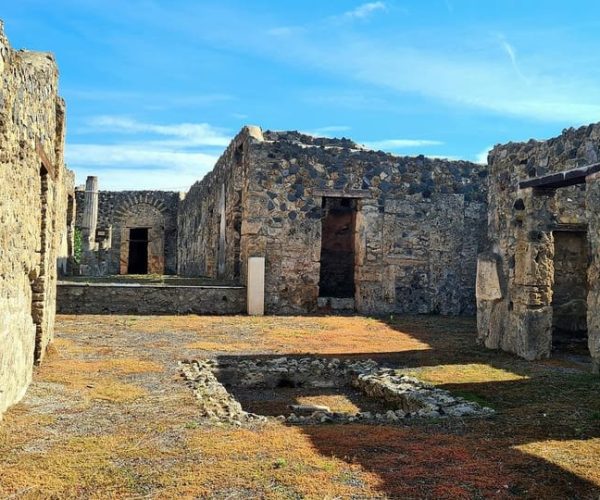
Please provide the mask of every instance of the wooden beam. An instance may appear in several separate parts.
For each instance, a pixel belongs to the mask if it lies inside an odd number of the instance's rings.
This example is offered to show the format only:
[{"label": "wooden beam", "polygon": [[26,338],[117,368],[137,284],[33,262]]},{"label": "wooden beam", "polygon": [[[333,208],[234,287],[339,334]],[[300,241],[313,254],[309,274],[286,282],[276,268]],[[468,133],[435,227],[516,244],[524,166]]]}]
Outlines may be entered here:
[{"label": "wooden beam", "polygon": [[36,152],[37,152],[42,164],[48,173],[49,176],[55,181],[57,177],[57,170],[50,161],[44,150],[42,145],[39,140],[36,140],[35,145]]},{"label": "wooden beam", "polygon": [[580,167],[557,173],[550,174],[518,182],[520,189],[532,188],[537,189],[554,189],[571,186],[579,184],[584,184],[587,176],[595,173],[600,172],[600,163],[596,163],[584,167]]},{"label": "wooden beam", "polygon": [[552,231],[573,232],[587,232],[589,226],[585,223],[556,223],[550,225],[549,229]]}]

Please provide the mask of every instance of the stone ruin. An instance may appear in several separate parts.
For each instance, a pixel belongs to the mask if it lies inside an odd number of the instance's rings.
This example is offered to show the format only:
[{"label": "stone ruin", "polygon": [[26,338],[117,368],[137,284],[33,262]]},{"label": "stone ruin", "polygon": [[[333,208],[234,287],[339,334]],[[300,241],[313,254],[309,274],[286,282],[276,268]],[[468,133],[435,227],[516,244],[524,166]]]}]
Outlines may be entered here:
[{"label": "stone ruin", "polygon": [[82,250],[81,261],[74,269],[74,274],[86,276],[99,276],[123,274],[177,274],[177,224],[179,193],[168,191],[98,191],[98,177],[87,177],[85,188],[76,189],[76,226],[82,233]]},{"label": "stone ruin", "polygon": [[[485,166],[462,161],[396,156],[365,148],[347,139],[316,138],[295,132],[264,132],[256,126],[243,127],[217,162],[213,170],[184,194],[162,191],[99,192],[97,178],[89,177],[84,191],[73,190],[74,175],[64,165],[65,104],[58,94],[58,71],[52,54],[12,50],[0,24],[0,360],[0,414],[24,395],[34,364],[40,362],[53,333],[58,275],[167,274],[220,279],[243,286],[258,268],[264,282],[257,311],[277,314],[345,311],[366,314],[408,313],[413,314],[478,315],[478,340],[487,347],[509,351],[527,359],[547,358],[560,345],[586,345],[596,373],[600,368],[600,124],[565,131],[559,138],[494,147]],[[216,311],[236,312],[243,299],[238,286],[232,305],[222,291],[208,293],[224,302]],[[84,244],[80,263],[74,260],[75,220]],[[249,261],[264,262],[249,273]],[[192,311],[186,302],[177,310]],[[399,384],[413,383],[400,375]],[[441,403],[435,411],[447,412]]]},{"label": "stone ruin", "polygon": [[265,284],[265,308],[267,313],[283,314],[342,309],[367,314],[406,313],[475,314],[476,257],[483,247],[487,213],[487,167],[468,162],[396,156],[364,148],[347,139],[315,138],[295,132],[263,132],[259,127],[245,127],[231,143],[212,171],[191,187],[180,204],[178,222],[178,274],[185,276],[208,276],[246,283],[248,258],[264,257],[266,263]]},{"label": "stone ruin", "polygon": [[347,139],[314,138],[295,132],[263,132],[257,127],[245,127],[235,138],[210,173],[183,196],[172,192],[105,192],[97,190],[97,178],[89,177],[85,190],[77,192],[77,224],[83,235],[84,251],[78,271],[83,275],[175,273],[186,278],[206,277],[230,284],[247,284],[249,258],[263,257],[266,263],[264,304],[267,314],[305,313],[321,310],[357,312],[368,314],[405,313],[475,314],[475,262],[485,236],[487,167],[467,162],[401,157],[366,149]]},{"label": "stone ruin", "polygon": [[73,173],[66,169],[64,164],[65,104],[58,94],[58,70],[52,54],[15,50],[11,48],[0,23],[0,418],[5,409],[22,398],[31,379],[34,363],[40,362],[53,335],[57,274],[69,272],[68,263],[73,251],[74,211]]},{"label": "stone ruin", "polygon": [[600,124],[567,130],[559,137],[543,142],[533,141],[496,146],[489,155],[489,249],[479,257],[477,283],[478,321],[479,339],[486,347],[508,351],[530,360],[549,357],[553,350],[569,344],[581,347],[579,353],[591,354],[593,371],[599,372],[600,362]]},{"label": "stone ruin", "polygon": [[382,367],[373,360],[346,360],[305,357],[299,358],[280,357],[273,359],[232,359],[223,361],[211,359],[189,361],[181,363],[183,376],[198,398],[200,407],[200,418],[208,423],[240,425],[266,422],[268,417],[246,411],[228,388],[233,388],[237,391],[257,389],[261,392],[291,388],[311,388],[316,389],[352,387],[381,406],[380,412],[364,411],[353,413],[333,411],[326,406],[314,405],[290,404],[287,414],[277,415],[274,419],[291,424],[348,423],[399,423],[417,419],[433,419],[479,417],[487,417],[494,414],[494,410],[452,395],[449,391],[436,388],[398,370]]}]

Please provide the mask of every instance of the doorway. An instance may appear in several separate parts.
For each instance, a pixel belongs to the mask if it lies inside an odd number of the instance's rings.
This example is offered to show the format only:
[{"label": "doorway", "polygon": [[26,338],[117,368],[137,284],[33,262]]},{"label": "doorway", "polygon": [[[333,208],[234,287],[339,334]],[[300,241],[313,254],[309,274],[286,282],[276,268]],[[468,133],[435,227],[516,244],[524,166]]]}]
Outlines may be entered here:
[{"label": "doorway", "polygon": [[355,234],[356,212],[356,200],[349,198],[324,197],[322,205],[323,210],[321,244],[319,297],[354,298],[355,290],[354,274],[355,270]]},{"label": "doorway", "polygon": [[588,250],[587,233],[583,231],[553,231],[554,243],[554,279],[552,304],[553,314],[552,344],[553,350],[573,354],[590,355],[587,346],[587,288]]},{"label": "doorway", "polygon": [[148,274],[148,228],[131,228],[129,235],[129,246],[128,269],[128,274]]}]

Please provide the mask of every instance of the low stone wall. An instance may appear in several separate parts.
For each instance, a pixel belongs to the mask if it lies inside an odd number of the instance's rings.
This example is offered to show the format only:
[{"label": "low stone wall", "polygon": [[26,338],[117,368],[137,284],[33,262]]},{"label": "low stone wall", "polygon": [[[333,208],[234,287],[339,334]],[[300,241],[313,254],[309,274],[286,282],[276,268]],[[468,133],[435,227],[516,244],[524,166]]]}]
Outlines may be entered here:
[{"label": "low stone wall", "polygon": [[242,287],[208,286],[172,286],[158,285],[75,283],[60,282],[58,286],[57,303],[57,312],[64,314],[242,314],[246,312],[246,289]]},{"label": "low stone wall", "polygon": [[279,421],[291,424],[318,424],[331,423],[346,424],[356,422],[379,424],[403,423],[410,419],[489,417],[494,415],[494,410],[469,401],[402,373],[401,369],[397,370],[383,367],[373,360],[347,360],[304,357],[299,359],[283,357],[269,360],[261,359],[222,360],[206,359],[181,362],[182,375],[199,400],[199,415],[202,421],[208,424],[250,425],[269,421],[266,416],[245,411],[240,403],[225,387],[272,389],[285,386],[326,388],[351,385],[368,397],[388,404],[388,410],[384,413],[360,412],[355,414],[335,412],[324,406],[308,405],[290,405],[291,410],[308,413],[304,415],[293,413],[274,417]]}]

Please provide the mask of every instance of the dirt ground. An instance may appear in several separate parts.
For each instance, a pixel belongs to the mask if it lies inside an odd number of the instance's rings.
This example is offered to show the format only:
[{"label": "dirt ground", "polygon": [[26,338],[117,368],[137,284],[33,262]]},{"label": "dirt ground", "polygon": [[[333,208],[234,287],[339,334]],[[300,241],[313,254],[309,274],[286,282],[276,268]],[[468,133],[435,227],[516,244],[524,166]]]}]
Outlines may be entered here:
[{"label": "dirt ground", "polygon": [[[600,377],[587,374],[580,366],[564,360],[529,363],[503,353],[487,351],[475,345],[475,320],[424,316],[383,319],[351,317],[328,317],[62,316],[58,318],[56,340],[23,401],[8,411],[0,425],[0,498],[342,498],[600,498]],[[327,425],[295,427],[273,422],[253,429],[202,426],[197,418],[197,402],[179,374],[178,360],[211,356],[276,356],[298,354],[371,358],[391,367],[405,367],[413,374],[467,398],[495,408],[498,414],[491,419],[440,421],[392,426],[358,425]],[[336,405],[350,404],[334,393],[315,395],[313,401]]]}]

